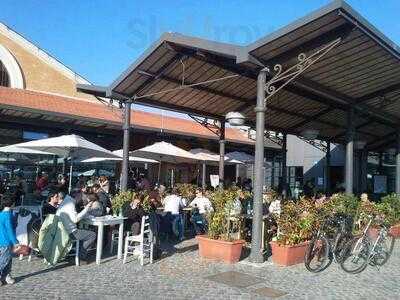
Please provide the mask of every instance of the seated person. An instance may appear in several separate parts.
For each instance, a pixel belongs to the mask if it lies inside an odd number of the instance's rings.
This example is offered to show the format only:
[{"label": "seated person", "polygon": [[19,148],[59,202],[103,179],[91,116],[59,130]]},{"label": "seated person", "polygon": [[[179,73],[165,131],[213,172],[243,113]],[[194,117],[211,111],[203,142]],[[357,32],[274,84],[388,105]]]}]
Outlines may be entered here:
[{"label": "seated person", "polygon": [[45,217],[50,214],[56,214],[57,208],[58,208],[60,199],[58,190],[54,190],[49,193],[49,195],[47,201],[43,203],[42,212],[43,216]]},{"label": "seated person", "polygon": [[88,199],[89,189],[85,186],[83,186],[79,191],[75,192],[73,196],[75,200],[76,204],[76,208],[79,213],[88,203]]},{"label": "seated person", "polygon": [[99,184],[103,192],[106,192],[104,193],[109,194],[110,187],[110,183],[107,177],[105,176],[100,176],[99,180]]},{"label": "seated person", "polygon": [[179,240],[183,240],[183,230],[184,232],[182,216],[180,215],[180,211],[185,205],[182,199],[178,194],[176,189],[174,188],[169,190],[164,200],[164,210],[167,214],[166,216],[171,226],[174,233],[178,238]]},{"label": "seated person", "polygon": [[203,215],[209,212],[211,212],[214,210],[210,201],[207,197],[203,196],[203,192],[202,189],[197,189],[196,192],[196,196],[189,205],[192,207],[198,206],[196,207],[199,209],[199,213]]},{"label": "seated person", "polygon": [[155,189],[149,193],[149,199],[151,203],[152,209],[155,210],[159,207],[163,206],[162,205],[161,200],[161,196],[158,189]]},{"label": "seated person", "polygon": [[96,217],[100,217],[104,215],[104,209],[102,204],[99,200],[99,199],[98,195],[94,193],[87,194],[88,204],[90,207],[87,213],[90,216]]},{"label": "seated person", "polygon": [[111,203],[110,196],[101,188],[100,184],[96,183],[95,183],[92,188],[92,192],[96,194],[98,198],[98,199],[102,205],[103,209],[103,215],[104,215],[109,211],[111,210]]},{"label": "seated person", "polygon": [[49,183],[49,179],[48,174],[43,172],[41,177],[39,178],[38,179],[36,183],[36,189],[39,194],[43,192],[44,190],[48,188]]},{"label": "seated person", "polygon": [[133,198],[131,203],[130,204],[126,209],[124,213],[125,217],[127,217],[126,223],[128,230],[130,230],[131,231],[133,235],[139,235],[141,230],[141,225],[142,217],[146,214],[142,206],[143,201],[144,199],[144,195],[140,195]]},{"label": "seated person", "polygon": [[57,210],[56,215],[59,216],[65,228],[70,235],[77,240],[81,241],[80,246],[80,258],[83,263],[87,260],[88,250],[95,241],[96,239],[96,233],[92,231],[88,230],[78,229],[77,224],[82,219],[87,216],[88,212],[91,208],[92,202],[89,202],[81,212],[77,213],[75,205],[75,199],[66,194],[66,196],[62,195],[62,198],[60,198],[61,203]]},{"label": "seated person", "polygon": [[208,198],[203,196],[203,192],[201,189],[197,189],[196,192],[196,196],[193,200],[189,205],[194,208],[192,211],[192,215],[190,220],[195,228],[196,234],[201,234],[205,233],[207,224],[206,219],[206,214],[212,212],[213,210],[212,204]]}]

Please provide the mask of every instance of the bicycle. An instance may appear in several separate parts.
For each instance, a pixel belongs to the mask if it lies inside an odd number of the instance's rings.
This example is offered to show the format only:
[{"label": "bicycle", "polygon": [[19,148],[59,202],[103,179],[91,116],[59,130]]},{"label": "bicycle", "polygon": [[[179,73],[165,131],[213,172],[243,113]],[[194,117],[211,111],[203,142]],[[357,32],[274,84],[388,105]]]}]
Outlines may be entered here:
[{"label": "bicycle", "polygon": [[395,240],[389,233],[389,228],[385,225],[381,224],[378,235],[375,241],[373,243],[368,233],[374,218],[370,217],[367,225],[363,231],[361,237],[356,237],[347,243],[343,250],[342,256],[343,258],[340,265],[345,272],[352,274],[356,274],[365,270],[368,265],[377,266],[383,266],[389,259],[394,247]]},{"label": "bicycle", "polygon": [[[352,230],[352,221],[351,217],[341,214],[337,214],[324,222],[323,226],[317,231],[314,237],[310,242],[306,250],[305,257],[305,267],[311,272],[315,273],[320,272],[329,267],[333,260],[337,263],[340,263],[342,259],[341,254],[344,246],[352,237],[351,228]],[[331,237],[330,232],[333,227],[335,229],[335,233]]]}]

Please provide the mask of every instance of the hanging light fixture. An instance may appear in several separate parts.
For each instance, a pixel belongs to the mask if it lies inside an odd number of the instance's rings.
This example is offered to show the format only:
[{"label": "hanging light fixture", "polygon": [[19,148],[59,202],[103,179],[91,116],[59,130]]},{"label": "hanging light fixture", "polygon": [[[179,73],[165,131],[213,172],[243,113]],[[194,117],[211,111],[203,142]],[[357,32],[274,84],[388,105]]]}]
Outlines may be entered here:
[{"label": "hanging light fixture", "polygon": [[308,129],[304,130],[299,134],[303,137],[308,140],[314,140],[318,137],[319,133],[319,130],[315,129]]},{"label": "hanging light fixture", "polygon": [[244,124],[245,120],[245,116],[239,112],[229,112],[228,114],[227,112],[226,118],[225,116],[227,122],[232,126],[240,126]]}]

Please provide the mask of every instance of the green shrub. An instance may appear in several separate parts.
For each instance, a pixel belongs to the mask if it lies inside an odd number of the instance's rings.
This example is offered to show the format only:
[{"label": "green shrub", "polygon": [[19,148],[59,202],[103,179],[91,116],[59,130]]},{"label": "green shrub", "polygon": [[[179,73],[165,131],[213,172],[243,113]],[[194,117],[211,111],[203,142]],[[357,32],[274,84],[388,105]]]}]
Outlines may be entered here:
[{"label": "green shrub", "polygon": [[208,215],[208,237],[212,239],[226,240],[229,241],[231,240],[229,226],[229,216],[230,212],[229,208],[233,206],[233,203],[237,197],[237,191],[230,189],[228,190],[217,190],[212,193],[208,195],[212,204],[214,211]]},{"label": "green shrub", "polygon": [[194,199],[195,198],[195,194],[197,187],[196,185],[184,183],[185,184],[177,184],[176,187],[178,191],[179,195],[186,199],[188,201],[190,201]]},{"label": "green shrub", "polygon": [[388,195],[381,199],[381,209],[382,209],[388,213],[388,216],[393,225],[394,224],[400,223],[400,196],[394,193],[389,195]]},{"label": "green shrub", "polygon": [[341,194],[334,194],[326,205],[327,205],[326,209],[332,214],[336,213],[340,213],[349,215],[355,219],[356,219],[359,211],[359,207],[361,202],[357,197],[353,195]]},{"label": "green shrub", "polygon": [[291,246],[296,245],[311,239],[315,228],[318,228],[320,222],[316,207],[313,200],[304,198],[302,198],[297,202],[289,201],[282,206],[280,216],[277,218],[277,222],[279,230],[277,238],[278,244]]},{"label": "green shrub", "polygon": [[126,206],[130,204],[132,200],[136,195],[136,193],[132,191],[128,190],[129,191],[121,191],[112,198],[111,202],[113,211],[117,214],[121,212],[124,213]]}]

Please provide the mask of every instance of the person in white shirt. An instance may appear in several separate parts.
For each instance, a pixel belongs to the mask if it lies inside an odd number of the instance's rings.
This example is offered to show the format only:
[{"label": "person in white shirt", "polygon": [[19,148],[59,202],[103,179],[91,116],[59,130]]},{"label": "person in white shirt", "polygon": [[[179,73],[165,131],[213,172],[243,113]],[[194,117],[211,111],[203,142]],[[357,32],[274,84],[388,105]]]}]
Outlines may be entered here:
[{"label": "person in white shirt", "polygon": [[196,196],[192,201],[190,204],[190,207],[195,208],[193,207],[197,207],[199,211],[200,214],[203,215],[210,212],[213,212],[213,208],[211,203],[209,199],[208,198],[203,196],[203,192],[201,189],[197,189],[196,192]]},{"label": "person in white shirt", "polygon": [[183,220],[179,210],[186,206],[185,200],[177,194],[177,190],[175,189],[170,190],[168,194],[164,199],[164,210],[167,214],[166,217],[170,224],[173,232],[178,238],[181,242],[183,239],[183,230],[184,232],[183,224]]},{"label": "person in white shirt", "polygon": [[213,212],[213,209],[212,204],[208,198],[203,196],[203,192],[201,189],[197,189],[196,192],[196,196],[190,204],[190,207],[193,207],[192,214],[190,221],[193,223],[194,228],[197,235],[205,233],[207,225],[206,214],[209,213]]},{"label": "person in white shirt", "polygon": [[269,207],[269,209],[268,209],[271,214],[274,214],[279,216],[281,213],[281,201],[280,199],[276,199],[272,201]]},{"label": "person in white shirt", "polygon": [[95,242],[96,238],[96,233],[92,231],[88,230],[78,229],[77,224],[79,221],[86,217],[91,208],[92,202],[88,203],[83,210],[78,214],[75,207],[76,203],[75,199],[67,195],[60,195],[61,203],[57,210],[56,215],[59,216],[64,226],[68,233],[78,240],[81,241],[80,258],[83,262],[87,260],[87,252],[91,245]]}]

